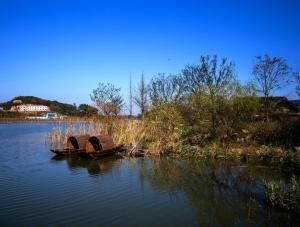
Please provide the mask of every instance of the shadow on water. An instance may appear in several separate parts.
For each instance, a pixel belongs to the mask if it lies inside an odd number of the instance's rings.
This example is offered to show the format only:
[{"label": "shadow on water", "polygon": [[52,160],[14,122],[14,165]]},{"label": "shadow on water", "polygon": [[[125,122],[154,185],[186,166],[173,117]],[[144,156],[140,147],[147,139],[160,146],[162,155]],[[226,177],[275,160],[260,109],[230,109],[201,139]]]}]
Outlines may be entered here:
[{"label": "shadow on water", "polygon": [[219,225],[223,226],[248,225],[290,225],[294,226],[298,225],[299,217],[298,215],[278,210],[265,206],[264,201],[264,188],[263,184],[264,180],[287,180],[290,176],[285,175],[277,169],[264,166],[259,166],[252,164],[247,164],[236,161],[204,160],[200,161],[182,160],[175,160],[166,158],[139,162],[139,166],[143,179],[148,180],[153,187],[158,190],[164,190],[175,195],[178,192],[182,192],[186,195],[195,211],[199,225]]},{"label": "shadow on water", "polygon": [[88,173],[92,176],[95,176],[104,174],[109,173],[115,168],[120,165],[120,158],[118,157],[108,157],[101,159],[89,159],[80,157],[76,155],[72,156],[61,156],[57,155],[52,157],[51,161],[54,162],[61,162],[66,161],[67,165],[71,171],[75,171],[79,169],[86,169]]},{"label": "shadow on water", "polygon": [[[166,191],[172,198],[179,193],[184,194],[193,208],[196,217],[200,225],[219,225],[223,226],[258,225],[276,226],[281,225],[297,226],[299,219],[298,215],[279,210],[266,206],[264,202],[264,180],[288,180],[290,176],[282,172],[277,168],[267,166],[248,163],[242,163],[238,161],[203,160],[199,161],[191,160],[182,160],[166,158],[155,159],[149,158],[130,158],[124,160],[132,170],[138,171],[140,178],[140,183],[148,182],[154,191]],[[80,169],[86,169],[90,176],[95,176],[110,173],[121,164],[121,159],[116,157],[111,157],[103,159],[86,159],[76,156],[54,156],[51,161],[54,162],[60,162],[65,161],[68,167],[73,171]]]}]

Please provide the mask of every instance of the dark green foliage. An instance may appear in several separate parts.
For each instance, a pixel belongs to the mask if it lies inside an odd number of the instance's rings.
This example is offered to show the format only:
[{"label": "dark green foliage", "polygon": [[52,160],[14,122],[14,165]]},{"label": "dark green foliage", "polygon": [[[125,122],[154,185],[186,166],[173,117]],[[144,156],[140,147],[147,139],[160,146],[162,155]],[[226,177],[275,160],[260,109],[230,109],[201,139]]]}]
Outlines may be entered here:
[{"label": "dark green foliage", "polygon": [[247,85],[243,86],[237,83],[232,87],[232,96],[228,99],[222,99],[222,103],[219,106],[218,111],[221,118],[219,124],[224,130],[225,127],[226,136],[231,137],[233,133],[240,133],[241,130],[247,128],[248,124],[255,121],[259,108],[259,102],[257,96],[255,95],[255,91],[252,85]]},{"label": "dark green foliage", "polygon": [[0,118],[20,118],[24,117],[23,115],[17,112],[10,112],[0,111]]},{"label": "dark green foliage", "polygon": [[92,117],[97,115],[98,113],[97,107],[96,109],[95,107],[85,104],[80,104],[78,108],[79,114],[80,116],[85,117]]},{"label": "dark green foliage", "polygon": [[298,121],[276,122],[265,123],[263,122],[257,122],[253,127],[253,136],[256,141],[260,144],[269,145],[279,145],[277,146],[283,145],[288,147],[293,146],[299,146],[300,144],[300,122],[298,119]]},{"label": "dark green foliage", "polygon": [[195,126],[188,126],[183,128],[181,135],[182,143],[186,145],[195,145],[200,146],[202,147],[211,143],[211,139],[212,139],[210,135],[209,130],[206,129],[206,133],[204,129],[209,127],[200,127],[197,125],[193,125]]},{"label": "dark green foliage", "polygon": [[257,114],[258,108],[258,100],[256,96],[249,96],[245,97],[237,97],[233,98],[232,103],[232,118],[235,122],[234,123],[237,127],[245,123],[251,122],[255,120],[255,115]]}]

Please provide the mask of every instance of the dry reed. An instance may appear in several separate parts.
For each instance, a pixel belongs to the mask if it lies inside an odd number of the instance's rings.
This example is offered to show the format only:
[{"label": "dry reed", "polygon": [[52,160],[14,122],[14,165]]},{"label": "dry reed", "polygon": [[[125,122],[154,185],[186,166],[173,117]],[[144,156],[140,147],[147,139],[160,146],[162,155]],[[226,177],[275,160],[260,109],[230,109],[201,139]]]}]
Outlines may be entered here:
[{"label": "dry reed", "polygon": [[51,133],[47,136],[47,142],[53,147],[63,147],[66,143],[69,136],[74,135],[87,134],[91,136],[94,136],[102,134],[106,134],[110,131],[113,138],[115,144],[125,144],[134,147],[138,147],[142,146],[143,139],[145,134],[144,129],[143,122],[139,120],[127,119],[116,119],[109,124],[98,122],[93,122],[74,124],[70,123],[64,124],[58,124]]}]

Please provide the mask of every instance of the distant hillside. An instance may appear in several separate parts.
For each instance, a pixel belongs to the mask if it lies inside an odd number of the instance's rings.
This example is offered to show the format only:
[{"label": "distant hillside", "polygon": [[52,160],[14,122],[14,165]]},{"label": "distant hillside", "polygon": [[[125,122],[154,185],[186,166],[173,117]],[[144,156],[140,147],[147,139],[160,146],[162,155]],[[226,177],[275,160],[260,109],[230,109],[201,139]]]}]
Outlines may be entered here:
[{"label": "distant hillside", "polygon": [[10,101],[4,103],[0,103],[0,107],[3,107],[5,111],[6,110],[8,110],[13,106],[17,104],[13,104],[13,100],[21,100],[23,104],[36,104],[49,106],[51,111],[54,111],[60,113],[64,115],[75,116],[79,115],[79,111],[77,110],[76,106],[69,104],[61,103],[57,101],[53,101],[47,100],[32,96],[18,96],[20,97],[16,97]]}]

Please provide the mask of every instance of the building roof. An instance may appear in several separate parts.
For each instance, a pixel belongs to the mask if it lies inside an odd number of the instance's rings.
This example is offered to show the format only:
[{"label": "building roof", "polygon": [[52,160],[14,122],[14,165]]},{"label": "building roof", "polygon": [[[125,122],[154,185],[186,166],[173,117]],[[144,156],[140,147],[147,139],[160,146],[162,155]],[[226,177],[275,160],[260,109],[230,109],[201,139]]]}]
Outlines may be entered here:
[{"label": "building roof", "polygon": [[[300,111],[299,110],[297,106],[293,103],[289,101],[286,97],[280,96],[271,96],[273,97],[269,97],[270,105],[271,109],[274,111],[280,110],[281,109],[285,109],[289,111],[290,112],[296,113]],[[264,97],[260,97],[260,102],[263,103],[264,99]]]}]

